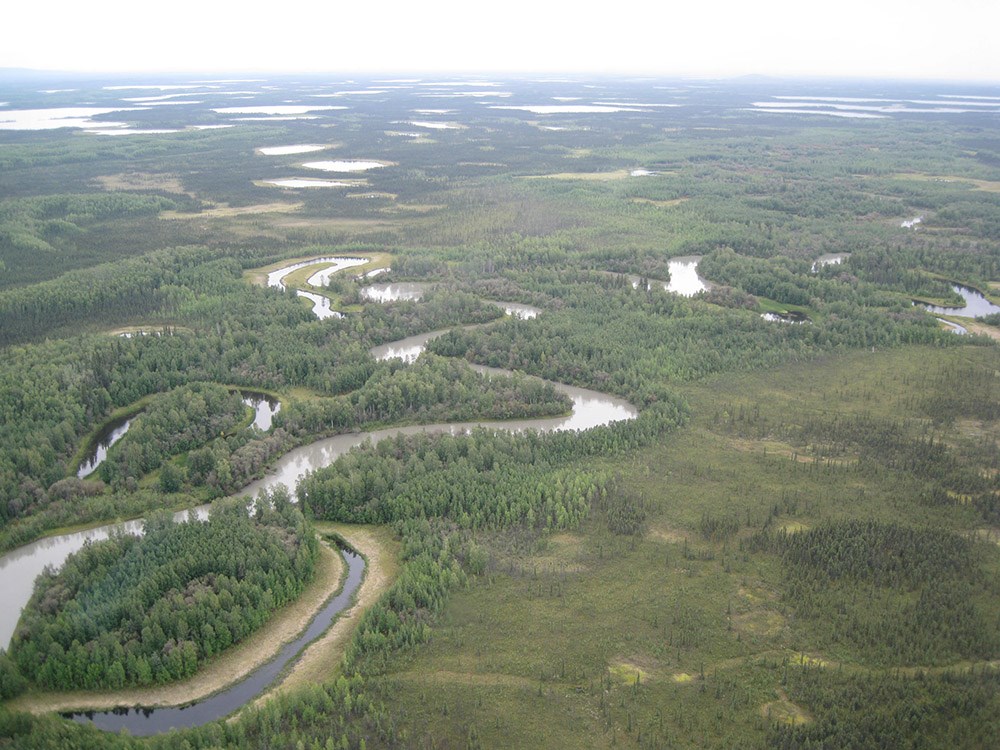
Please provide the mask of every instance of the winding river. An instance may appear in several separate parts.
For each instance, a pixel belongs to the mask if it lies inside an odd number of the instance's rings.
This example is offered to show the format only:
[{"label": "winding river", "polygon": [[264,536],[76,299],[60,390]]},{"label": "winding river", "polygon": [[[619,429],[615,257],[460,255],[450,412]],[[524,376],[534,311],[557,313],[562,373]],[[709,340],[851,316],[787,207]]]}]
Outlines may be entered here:
[{"label": "winding river", "polygon": [[364,559],[354,553],[343,551],[343,556],[347,565],[347,575],[340,592],[331,598],[298,638],[284,645],[273,659],[252,672],[247,677],[224,690],[188,706],[150,709],[132,708],[98,712],[83,712],[69,715],[78,722],[90,721],[101,730],[117,732],[124,728],[135,736],[149,736],[175,729],[199,726],[228,715],[254,699],[268,687],[290,661],[301,653],[306,646],[322,634],[337,615],[349,605],[362,580],[365,566]]},{"label": "winding river", "polygon": [[951,315],[965,317],[977,317],[1000,313],[1000,306],[992,303],[981,293],[974,289],[953,283],[952,288],[956,293],[962,296],[965,301],[964,307],[951,307],[920,304],[930,312],[940,315]]},{"label": "winding river", "polygon": [[[553,382],[554,387],[571,398],[574,407],[568,416],[498,422],[441,423],[345,434],[319,440],[292,450],[281,458],[267,476],[248,485],[240,494],[254,496],[262,490],[283,486],[294,492],[298,480],[306,473],[328,465],[354,447],[401,434],[436,433],[463,434],[480,427],[517,432],[528,430],[547,431],[584,430],[618,421],[634,419],[639,412],[625,400],[590,390]],[[124,728],[136,735],[155,734],[169,729],[196,726],[228,715],[262,692],[307,643],[322,633],[350,600],[362,579],[363,561],[345,552],[349,573],[343,590],[326,605],[298,640],[285,646],[273,660],[227,690],[186,707],[89,712],[72,715],[75,720],[93,721],[101,729],[116,731]],[[106,538],[113,533],[142,533],[142,520],[135,520],[41,539],[0,557],[0,590],[7,605],[0,614],[0,644],[9,643],[23,608],[29,600],[35,578],[47,566],[56,567],[87,542]],[[399,356],[411,361],[425,348],[427,342],[445,331],[436,331],[378,347],[371,352],[374,357]],[[499,369],[473,366],[484,377],[508,376],[513,373]],[[513,306],[509,313],[521,317],[532,317],[540,311],[526,306]],[[202,518],[208,512],[208,505],[193,509]],[[187,517],[186,511],[174,516],[179,521]],[[300,267],[329,260],[307,262]],[[283,268],[281,276],[287,275],[289,268]]]},{"label": "winding river", "polygon": [[[284,277],[297,270],[311,266],[329,264],[328,266],[314,273],[308,278],[307,283],[314,286],[321,287],[326,285],[332,275],[347,268],[356,267],[368,263],[370,259],[335,256],[316,258],[287,265],[268,273],[266,283],[269,287],[285,289]],[[296,294],[313,302],[312,312],[321,320],[333,317],[343,317],[341,312],[331,309],[330,299],[322,295],[297,289]]]},{"label": "winding river", "polygon": [[[107,457],[109,449],[128,433],[136,414],[110,421],[92,440],[91,446],[86,453],[77,471],[77,477],[82,479],[92,474]],[[245,389],[239,389],[244,404],[254,409],[253,427],[265,432],[271,429],[274,415],[280,411],[280,402],[263,393]],[[0,642],[7,643],[3,639],[0,631]]]}]

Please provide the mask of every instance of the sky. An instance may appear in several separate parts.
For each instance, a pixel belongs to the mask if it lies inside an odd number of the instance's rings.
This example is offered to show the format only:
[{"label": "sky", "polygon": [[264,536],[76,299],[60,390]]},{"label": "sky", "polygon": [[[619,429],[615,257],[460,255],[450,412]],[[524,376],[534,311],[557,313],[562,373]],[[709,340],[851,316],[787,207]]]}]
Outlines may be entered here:
[{"label": "sky", "polygon": [[723,77],[746,75],[817,76],[966,80],[1000,84],[1000,0],[742,0],[657,0],[586,3],[579,0],[511,0],[489,3],[462,0],[286,1],[282,2],[187,0],[142,4],[129,0],[39,0],[15,3],[4,11],[7,33],[0,48],[0,67],[85,72],[312,72],[343,73],[474,72],[624,74]]}]

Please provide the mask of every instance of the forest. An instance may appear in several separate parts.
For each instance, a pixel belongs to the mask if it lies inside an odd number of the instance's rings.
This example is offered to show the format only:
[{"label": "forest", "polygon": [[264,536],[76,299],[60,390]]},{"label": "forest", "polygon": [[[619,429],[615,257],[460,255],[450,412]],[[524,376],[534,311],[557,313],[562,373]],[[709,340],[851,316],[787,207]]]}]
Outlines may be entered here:
[{"label": "forest", "polygon": [[318,541],[300,512],[280,494],[259,498],[254,505],[217,500],[205,521],[194,518],[175,524],[170,514],[151,515],[144,525],[142,537],[126,534],[86,546],[68,559],[61,569],[40,579],[12,643],[10,657],[23,676],[44,687],[113,688],[181,679],[193,675],[202,661],[240,641],[259,627],[274,611],[297,596],[312,576]]},{"label": "forest", "polygon": [[[38,558],[40,574],[0,647],[0,746],[80,748],[893,747],[990,747],[997,732],[1000,574],[1000,145],[996,88],[893,82],[467,79],[393,83],[278,76],[198,89],[197,101],[132,106],[131,92],[94,82],[72,92],[16,81],[0,85],[1,110],[104,106],[95,122],[129,120],[129,132],[113,138],[73,127],[0,131],[0,566],[11,602],[20,561]],[[349,575],[324,568],[330,540],[366,557],[366,570],[342,613],[258,698],[235,711],[143,738],[140,720],[295,609],[346,593]],[[853,110],[859,100],[898,102],[891,113],[871,119],[756,111],[759,102],[809,96]],[[295,103],[305,115],[242,120],[225,107],[237,93],[262,110]],[[245,392],[266,395],[276,410],[267,429],[254,428]],[[126,424],[90,474],[78,476],[82,461],[112,427]],[[45,567],[40,557],[79,534],[105,535]],[[378,352],[419,335],[412,362]],[[316,282],[332,258],[355,263]],[[135,86],[197,86],[156,76]],[[137,518],[141,536],[112,529]]]}]

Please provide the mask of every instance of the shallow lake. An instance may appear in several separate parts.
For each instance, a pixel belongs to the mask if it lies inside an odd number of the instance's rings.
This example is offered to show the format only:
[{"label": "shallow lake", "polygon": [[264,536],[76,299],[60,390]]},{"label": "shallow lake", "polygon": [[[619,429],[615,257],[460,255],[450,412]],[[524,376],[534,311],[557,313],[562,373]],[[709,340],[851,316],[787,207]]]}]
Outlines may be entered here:
[{"label": "shallow lake", "polygon": [[301,165],[306,168],[332,172],[344,173],[368,171],[374,169],[383,168],[388,165],[381,162],[357,160],[336,160],[328,161],[307,162]]},{"label": "shallow lake", "polygon": [[692,296],[709,288],[709,283],[699,276],[697,272],[697,268],[702,256],[683,256],[670,259],[668,263],[670,274],[670,282],[666,287],[667,291],[673,292],[685,296]]},{"label": "shallow lake", "polygon": [[342,187],[350,187],[353,185],[344,182],[328,180],[301,178],[287,178],[289,179],[267,180],[263,180],[267,184],[285,188],[319,188]]},{"label": "shallow lake", "polygon": [[807,316],[801,313],[796,312],[784,313],[766,312],[761,314],[761,318],[769,322],[776,322],[790,324],[803,324],[811,322]]},{"label": "shallow lake", "polygon": [[396,341],[374,347],[370,351],[371,355],[379,361],[397,358],[407,363],[413,363],[425,349],[428,342],[446,333],[452,329],[442,329],[409,337]]},{"label": "shallow lake", "polygon": [[271,430],[274,416],[281,410],[281,402],[266,394],[252,391],[240,390],[244,404],[254,409],[253,427],[263,432]]},{"label": "shallow lake", "polygon": [[513,302],[491,301],[486,300],[491,304],[499,305],[506,314],[519,319],[524,320],[534,319],[542,312],[539,308],[529,305]]},{"label": "shallow lake", "polygon": [[460,129],[465,127],[457,123],[434,121],[409,121],[408,124],[418,127],[441,130]]},{"label": "shallow lake", "polygon": [[311,144],[300,144],[296,145],[292,145],[268,147],[262,147],[257,150],[264,155],[288,155],[304,153],[308,153],[325,150],[327,146]]},{"label": "shallow lake", "polygon": [[126,111],[133,111],[138,108],[100,108],[68,107],[66,108],[55,108],[24,110],[0,110],[0,130],[46,130],[66,127],[79,128],[107,128],[124,127],[126,123],[92,120],[94,116]]}]

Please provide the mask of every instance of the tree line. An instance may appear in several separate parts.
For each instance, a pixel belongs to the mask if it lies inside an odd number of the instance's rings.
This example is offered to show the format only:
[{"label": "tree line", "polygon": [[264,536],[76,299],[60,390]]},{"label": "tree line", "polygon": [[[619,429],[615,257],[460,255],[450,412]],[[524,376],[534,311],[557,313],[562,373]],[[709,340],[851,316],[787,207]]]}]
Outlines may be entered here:
[{"label": "tree line", "polygon": [[219,501],[213,505],[207,519],[175,523],[168,512],[149,517],[142,536],[123,534],[87,545],[69,558],[58,572],[46,571],[39,579],[12,641],[10,657],[22,674],[37,685],[52,689],[117,689],[127,686],[160,683],[192,676],[202,663],[253,633],[282,606],[297,597],[314,574],[318,545],[314,533],[283,490],[253,501]]}]

